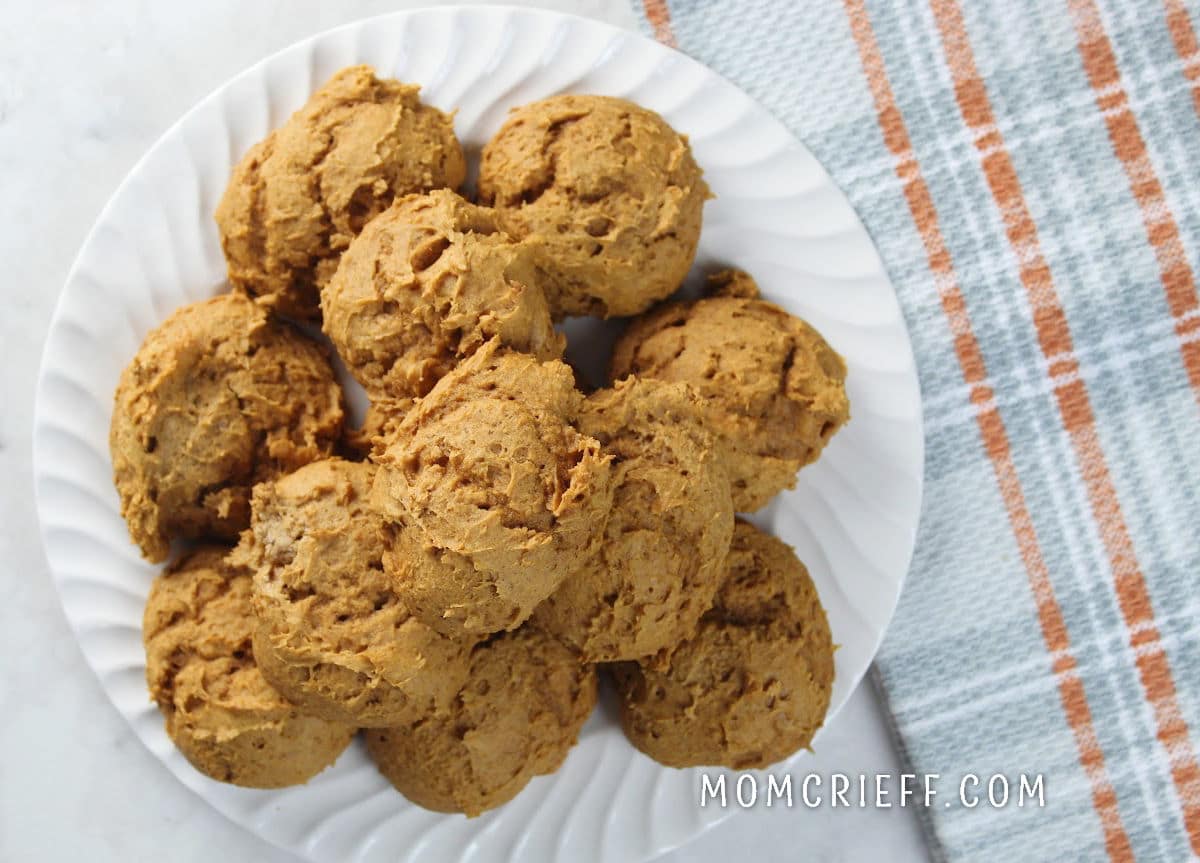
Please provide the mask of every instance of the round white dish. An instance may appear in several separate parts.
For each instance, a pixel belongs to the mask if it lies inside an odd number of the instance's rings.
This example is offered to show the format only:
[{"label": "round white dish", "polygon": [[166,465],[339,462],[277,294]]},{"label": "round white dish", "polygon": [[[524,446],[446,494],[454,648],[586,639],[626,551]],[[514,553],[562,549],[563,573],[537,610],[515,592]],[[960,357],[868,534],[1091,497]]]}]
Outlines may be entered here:
[{"label": "round white dish", "polygon": [[[473,157],[513,106],[565,91],[623,96],[657,111],[689,138],[716,198],[707,204],[696,270],[738,265],[756,276],[766,296],[814,324],[847,359],[853,419],[799,483],[753,519],[795,547],[816,581],[839,645],[829,724],[865,672],[892,615],[911,557],[919,513],[924,454],[919,392],[911,348],[896,297],[868,235],[845,198],[809,152],[749,97],[702,65],[637,34],[586,19],[527,9],[458,7],[401,12],[341,27],[292,46],[244,72],[201,102],[156,143],[122,183],[100,216],[71,270],[50,328],[37,393],[34,432],[34,481],[45,549],[68,619],[110,698],[142,740],[181,781],[230,818],[268,840],[315,861],[515,860],[640,861],[685,842],[735,810],[700,804],[700,771],[664,769],[634,750],[621,735],[611,698],[603,701],[559,773],[534,780],[513,802],[475,819],[431,813],[410,804],[380,778],[358,745],[305,787],[258,792],[215,783],[193,770],[171,744],[146,691],[140,627],[144,598],[157,568],[142,561],[128,538],[112,483],[107,441],[113,390],[146,333],[177,307],[226,289],[224,263],[212,214],[234,163],[249,146],[279,124],[337,69],[353,63],[371,63],[380,74],[422,84],[424,100],[457,112],[456,129]],[[790,772],[805,758],[802,752],[770,772]],[[587,360],[586,343],[576,337],[570,354]]]}]

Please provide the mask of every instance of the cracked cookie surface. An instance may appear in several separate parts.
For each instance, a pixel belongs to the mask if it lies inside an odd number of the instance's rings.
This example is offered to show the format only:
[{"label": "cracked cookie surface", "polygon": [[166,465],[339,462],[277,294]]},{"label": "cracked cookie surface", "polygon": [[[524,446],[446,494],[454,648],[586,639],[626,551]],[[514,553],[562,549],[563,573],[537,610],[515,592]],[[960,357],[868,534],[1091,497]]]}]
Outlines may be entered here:
[{"label": "cracked cookie surface", "polygon": [[336,273],[322,294],[323,326],[352,374],[373,398],[425,395],[439,379],[490,339],[496,338],[509,347],[546,359],[561,357],[565,340],[554,330],[542,286],[545,281],[530,244],[515,242],[502,232],[492,211],[472,204],[449,190],[398,198],[389,209],[368,224],[343,255]]},{"label": "cracked cookie surface", "polygon": [[775,305],[759,298],[753,282],[745,273],[726,273],[715,276],[716,295],[692,302],[666,304],[634,320],[613,349],[610,378],[617,380],[629,375],[692,384],[706,405],[706,421],[724,443],[736,511],[755,512],[781,491],[795,486],[797,471],[816,460],[829,440],[849,420],[849,403],[845,388],[845,362],[813,327]]},{"label": "cracked cookie surface", "polygon": [[224,546],[203,546],[186,555],[153,582],[145,610],[143,628],[147,681],[151,696],[163,713],[168,735],[193,766],[213,779],[247,787],[274,788],[303,783],[333,762],[353,738],[355,727],[303,715],[267,683],[254,661],[251,643],[255,620],[251,607],[251,578],[226,566]]},{"label": "cracked cookie surface", "polygon": [[470,642],[451,641],[413,618],[396,595],[382,565],[381,517],[370,508],[368,499],[375,468],[370,464],[331,459],[309,464],[288,475],[254,488],[251,529],[245,533],[233,559],[253,572],[253,600],[259,623],[254,635],[254,654],[265,677],[287,698],[313,716],[364,726],[380,727],[415,721],[447,709],[466,676]]},{"label": "cracked cookie surface", "polygon": [[395,196],[460,185],[466,176],[464,156],[453,130],[452,117],[419,101],[419,87],[376,77],[369,66],[353,66],[339,71],[281,126],[251,148],[236,167],[215,215],[232,282],[273,310],[293,317],[311,319],[319,315],[319,292],[333,274],[340,255],[367,222],[388,207]]},{"label": "cracked cookie surface", "polygon": [[597,701],[597,682],[594,667],[582,665],[566,647],[532,627],[526,626],[478,645],[472,653],[468,679],[448,714],[418,723],[387,729],[370,729],[365,732],[368,751],[383,775],[406,797],[425,808],[443,812],[463,812],[472,818],[513,798],[536,775],[552,773],[559,767]]},{"label": "cracked cookie surface", "polygon": [[563,95],[515,108],[483,152],[479,181],[480,202],[495,207],[503,228],[517,238],[535,238],[542,244],[550,280],[547,295],[554,315],[626,316],[636,314],[677,290],[694,259],[700,233],[702,208],[709,193],[685,137],[674,131],[658,114],[620,98],[584,95]]},{"label": "cracked cookie surface", "polygon": [[136,356],[120,377],[109,431],[115,483],[130,535],[149,561],[165,560],[172,538],[210,536],[233,539],[249,523],[249,493],[254,484],[329,455],[343,428],[342,395],[324,350],[291,326],[268,319],[267,312],[239,293],[231,293],[182,307],[147,336]]},{"label": "cracked cookie surface", "polygon": [[632,743],[656,761],[669,766],[720,765],[740,770],[765,767],[808,745],[823,722],[829,703],[834,675],[833,646],[826,616],[807,570],[789,546],[746,523],[737,522],[723,580],[713,608],[702,617],[697,633],[672,651],[665,669],[625,662],[612,669],[620,698],[622,726]]},{"label": "cracked cookie surface", "polygon": [[596,438],[613,458],[613,504],[600,547],[582,569],[568,578],[535,612],[535,623],[580,651],[586,661],[610,662],[645,658],[670,648],[693,633],[701,615],[708,610],[721,580],[734,522],[729,483],[717,444],[701,421],[702,405],[688,385],[630,378],[586,398],[580,415],[579,430]]},{"label": "cracked cookie surface", "polygon": [[493,340],[440,381],[406,416],[376,458],[379,464],[371,501],[384,516],[385,566],[405,604],[425,623],[450,637],[479,636],[515,628],[593,553],[611,504],[610,459],[595,439],[580,433],[573,424],[581,401],[570,368],[558,360],[541,363],[529,355],[507,352]]}]

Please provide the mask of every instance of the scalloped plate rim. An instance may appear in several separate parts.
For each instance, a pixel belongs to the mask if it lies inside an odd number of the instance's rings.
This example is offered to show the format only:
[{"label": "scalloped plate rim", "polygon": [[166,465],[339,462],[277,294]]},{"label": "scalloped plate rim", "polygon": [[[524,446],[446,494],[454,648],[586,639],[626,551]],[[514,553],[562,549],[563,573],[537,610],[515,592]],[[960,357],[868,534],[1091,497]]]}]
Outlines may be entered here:
[{"label": "scalloped plate rim", "polygon": [[[143,739],[132,719],[118,706],[91,654],[84,647],[84,632],[78,619],[67,610],[61,582],[46,536],[44,481],[54,475],[44,470],[43,429],[47,426],[46,385],[52,371],[51,345],[70,301],[70,286],[77,281],[101,231],[121,200],[159,149],[233,85],[256,74],[287,55],[307,49],[322,41],[377,23],[421,16],[451,17],[478,12],[505,16],[514,15],[573,22],[578,26],[606,32],[610,38],[622,37],[645,43],[661,53],[673,54],[737,92],[753,109],[817,164],[831,187],[845,200],[845,194],[800,140],[770,112],[735,83],[676,48],[658,42],[635,30],[629,30],[578,14],[525,6],[468,3],[398,10],[357,19],[308,35],[268,54],[227,79],[205,95],[159,134],[127,171],[98,212],[69,269],[52,312],[36,380],[32,429],[32,480],[42,548],[57,597],[89,669],[105,691],[109,705],[128,722],[135,737],[189,790],[225,817],[273,845],[308,858],[301,848],[282,845],[261,834],[251,823],[240,821],[203,796],[204,778],[196,772],[194,783],[182,777]],[[925,446],[923,404],[908,325],[886,265],[879,259],[879,273],[887,283],[906,345],[903,373],[908,378],[916,408],[910,419],[916,443],[913,462],[915,490],[912,504],[915,514],[909,522],[907,550],[902,566],[898,566],[894,592],[888,603],[885,625],[878,628],[868,655],[875,657],[894,614],[911,566],[924,493]],[[679,847],[737,813],[733,806],[682,841],[653,843],[652,858]],[[831,708],[815,743],[830,727],[870,667],[870,662],[854,674],[845,699]],[[857,212],[853,212],[854,229],[866,236],[877,253],[877,249]],[[803,756],[801,752],[774,766],[790,765]],[[653,764],[657,770],[670,770]]]}]

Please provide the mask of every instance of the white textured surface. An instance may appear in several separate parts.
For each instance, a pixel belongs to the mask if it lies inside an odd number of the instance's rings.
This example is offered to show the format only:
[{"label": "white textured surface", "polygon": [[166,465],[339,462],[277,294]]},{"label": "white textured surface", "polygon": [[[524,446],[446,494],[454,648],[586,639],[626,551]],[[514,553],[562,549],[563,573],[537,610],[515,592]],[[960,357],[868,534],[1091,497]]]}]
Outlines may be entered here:
[{"label": "white textured surface", "polygon": [[[133,650],[129,650],[128,623],[133,607],[137,609],[136,616],[140,618],[140,599],[139,590],[143,589],[149,571],[140,572],[134,565],[123,571],[132,576],[128,583],[132,585],[132,590],[105,590],[97,594],[94,587],[94,576],[97,571],[109,572],[104,563],[107,554],[115,555],[112,559],[120,562],[122,567],[136,562],[133,554],[124,554],[119,551],[120,546],[112,544],[113,538],[100,533],[100,540],[106,540],[111,544],[107,551],[100,545],[89,545],[83,533],[77,529],[82,526],[91,525],[86,514],[95,503],[103,504],[105,495],[112,496],[108,488],[107,467],[103,444],[103,431],[107,426],[107,404],[111,387],[109,381],[105,394],[99,398],[89,398],[87,387],[79,390],[66,383],[66,379],[59,379],[55,385],[57,389],[53,398],[58,399],[63,408],[59,413],[56,424],[58,439],[51,438],[51,446],[63,448],[54,451],[56,467],[66,464],[56,457],[68,452],[72,446],[70,435],[76,433],[82,435],[85,441],[98,424],[101,430],[98,438],[100,442],[99,449],[92,445],[93,457],[98,452],[103,470],[97,470],[95,465],[90,467],[83,463],[89,458],[82,451],[77,453],[82,471],[78,476],[85,477],[88,485],[93,486],[90,490],[98,497],[94,502],[85,495],[65,490],[65,487],[78,487],[78,482],[62,476],[63,471],[56,477],[48,474],[42,486],[44,495],[60,495],[56,498],[52,497],[54,514],[65,535],[69,533],[72,539],[54,539],[51,544],[51,550],[60,550],[63,555],[56,560],[64,574],[74,568],[76,575],[84,575],[84,580],[77,579],[73,586],[64,586],[64,600],[75,603],[75,607],[84,611],[86,615],[81,612],[80,619],[90,634],[84,645],[94,654],[98,653],[105,657],[106,667],[112,672],[111,677],[116,688],[115,699],[120,705],[142,713],[143,720],[138,727],[140,733],[161,736],[156,716],[149,714],[154,723],[148,723],[144,721],[148,713],[140,679],[140,644]],[[148,309],[140,314],[135,310],[128,324],[125,323],[124,313],[119,302],[103,301],[100,292],[105,288],[95,283],[89,290],[88,296],[98,301],[90,311],[76,320],[77,330],[68,340],[67,352],[74,351],[79,368],[75,370],[84,372],[85,384],[92,374],[102,378],[108,374],[114,382],[116,372],[136,346],[143,330],[168,312],[173,300],[166,300],[162,306]],[[106,255],[105,268],[111,268],[100,274],[99,282],[118,273],[122,284],[137,284],[151,280],[182,284],[185,290],[205,292],[212,289],[217,282],[196,278],[189,281],[186,276],[182,277],[169,267],[158,268],[164,261],[144,261],[145,254],[154,255],[154,244],[162,241],[154,239],[154,233],[139,237],[134,247],[122,250],[129,253],[126,257]],[[142,187],[141,194],[152,197],[166,190],[181,197],[171,200],[168,195],[168,205],[179,207],[181,211],[194,213],[197,207],[201,207],[206,215],[211,208],[208,202],[201,201],[202,189],[198,187],[189,188],[187,182],[181,182],[178,173],[168,173],[162,176],[163,182]],[[17,819],[12,813],[19,811],[13,807],[19,804],[16,782],[6,781],[10,768],[5,768],[6,780],[3,784],[4,821],[0,823],[0,843],[8,841],[4,837],[13,835],[9,828]],[[158,797],[150,797],[143,801],[135,799],[123,799],[97,801],[98,806],[125,807],[119,811],[148,814]],[[42,723],[27,723],[20,726],[24,733],[19,738],[10,736],[9,728],[16,727],[16,723],[6,722],[5,729],[6,752],[28,746],[28,736],[41,727]],[[165,237],[187,232],[187,219],[173,219],[169,212],[166,219],[156,218],[152,209],[150,215],[155,227]],[[736,237],[736,228],[726,227],[717,231],[713,247],[719,252],[724,248],[741,248],[740,242]],[[634,836],[620,836],[622,840],[638,843],[638,848],[648,844],[664,844],[662,838],[641,831],[632,824]],[[704,118],[689,121],[684,114],[677,115],[666,109],[669,119],[687,130],[702,133],[704,128],[698,122]],[[35,259],[40,245],[45,238],[30,234],[28,244],[14,244],[11,249],[22,249],[24,256]],[[813,310],[808,310],[809,315],[829,332],[834,342],[845,352],[852,353],[851,348],[841,342],[846,341],[837,334],[828,323],[823,323]],[[686,810],[685,815],[695,814],[694,796],[688,792],[671,801],[677,808]],[[119,752],[114,760],[115,765],[138,764],[146,760],[141,752],[127,752],[122,756]],[[5,523],[15,528],[11,536],[14,543],[24,538],[18,535],[22,524],[18,507],[14,505],[11,512],[18,517]],[[720,254],[722,258],[749,265],[762,276],[766,271],[764,264],[757,264],[742,257]],[[191,259],[181,254],[177,260],[189,262],[188,266],[207,264],[202,246]],[[78,130],[85,133],[62,146],[88,146],[88,133],[95,134],[93,129],[88,127]],[[28,299],[22,299],[19,294],[20,284],[9,287],[17,299],[15,311],[19,313],[22,307],[30,305]],[[109,349],[113,355],[123,352],[111,369],[104,367],[103,352]],[[6,106],[12,104],[10,93],[0,93],[0,98],[9,97],[0,102],[0,122],[5,118]],[[102,780],[103,773],[97,774],[93,771],[84,771],[85,783],[95,784]],[[770,244],[764,244],[763,262],[781,253]],[[42,835],[43,849],[54,847],[55,836],[51,831]],[[83,338],[83,333],[98,333],[102,336],[91,348]],[[4,340],[6,355],[11,347],[23,342],[9,337],[10,333],[6,331]],[[495,849],[498,843],[494,841],[479,844],[480,854]],[[105,820],[105,830],[123,823],[118,816]],[[268,808],[263,812],[258,813],[258,818],[265,818],[268,824],[272,823],[273,810]],[[848,692],[851,675],[842,667],[842,682]],[[856,423],[860,422],[863,415],[859,409],[862,401],[856,394]],[[764,278],[769,290],[781,283],[782,279]],[[326,790],[336,794],[342,787],[341,783],[331,782]],[[777,176],[803,180],[805,174],[785,174],[781,170]],[[786,817],[799,819],[813,817],[806,813],[787,813]],[[636,788],[641,787],[637,777],[641,774],[635,772],[632,779],[626,784]],[[128,830],[133,831],[141,820],[136,818],[127,821]],[[94,689],[90,681],[79,680],[78,684],[81,689]],[[13,319],[5,323],[14,327],[10,335],[18,335],[19,327]],[[670,105],[656,104],[639,93],[638,97],[661,109]],[[710,212],[710,220],[715,226],[720,224],[713,214],[718,211],[715,206]],[[4,844],[0,844],[0,854],[7,859],[11,857]],[[53,626],[61,633],[61,624],[57,616],[53,616]],[[200,780],[202,791],[218,787]],[[3,432],[11,433],[20,427],[10,426],[6,421]],[[41,577],[39,572],[22,572],[21,575],[33,578]],[[721,246],[721,230],[727,231],[725,242],[733,246]],[[16,719],[20,720],[22,716],[28,716],[28,709],[16,711]],[[788,530],[785,523],[778,523],[777,527],[788,537]],[[211,232],[206,219],[196,219],[207,231]],[[323,841],[329,841],[330,834],[327,829],[316,838],[326,837]],[[39,633],[52,627],[27,629],[31,633]],[[574,831],[582,837],[579,841],[588,842],[586,832]],[[580,46],[565,42],[573,54]],[[44,266],[52,268],[52,258],[44,258]],[[390,792],[386,795],[393,807],[396,799]],[[760,135],[755,138],[757,143],[771,140]],[[9,614],[13,614],[12,609],[22,607],[18,604],[9,604]],[[23,699],[27,698],[31,687],[22,689]],[[820,746],[824,746],[831,735],[823,735]],[[686,106],[686,101],[673,109],[681,112]],[[20,560],[19,555],[9,555],[5,560]],[[11,497],[6,494],[5,501],[7,514]],[[84,714],[75,718],[85,720],[84,725],[91,727]],[[698,144],[697,149],[703,164],[705,157]],[[6,371],[20,367],[20,363],[14,362]],[[31,219],[36,223],[39,213],[30,213]],[[93,587],[80,587],[83,583],[90,580]],[[757,212],[766,212],[747,204],[746,209],[753,209]],[[121,343],[121,337],[131,341],[129,346]],[[676,823],[690,824],[687,819],[679,819]],[[733,846],[745,847],[744,843],[734,841]],[[6,86],[13,87],[13,79],[8,78]],[[6,412],[6,418],[21,415]],[[721,195],[723,200],[732,200],[732,196]],[[9,656],[22,655],[14,649]],[[24,526],[28,527],[29,523],[26,512]],[[878,731],[875,730],[876,745],[878,749]],[[123,336],[119,335],[127,326],[128,332]],[[717,835],[732,835],[728,830]],[[150,728],[143,729],[140,725],[151,724]],[[197,779],[188,769],[186,775]],[[462,819],[438,819],[443,822]],[[493,841],[496,837],[494,832],[488,838]],[[93,705],[92,709],[103,709],[102,706]],[[236,803],[241,806],[245,801],[238,799]],[[845,637],[839,632],[839,638],[845,642]],[[806,845],[815,849],[813,844],[807,841]],[[869,712],[860,711],[860,715],[869,715]],[[709,175],[718,167],[715,163]],[[69,718],[59,713],[59,719]],[[873,647],[873,643],[867,646],[868,652]],[[827,530],[826,526],[820,526],[821,531]],[[22,79],[16,78],[18,87]],[[827,762],[825,769],[832,769]],[[67,250],[59,248],[59,254]],[[22,589],[18,586],[14,589],[18,592]],[[579,811],[585,811],[585,803]],[[98,121],[103,130],[102,119]],[[35,674],[28,679],[37,679]],[[829,843],[836,848],[838,843]],[[890,613],[890,602],[886,609]],[[530,806],[527,811],[532,811],[534,807]],[[776,519],[782,515],[776,512]],[[23,702],[21,708],[28,708]],[[811,766],[805,763],[803,769]],[[848,819],[841,818],[842,824]],[[71,333],[68,329],[61,333]],[[7,673],[4,683],[8,683]],[[13,703],[6,699],[5,704]],[[242,796],[234,794],[235,799]],[[659,823],[663,823],[663,819],[658,819]],[[158,746],[155,751],[162,751]],[[543,781],[550,783],[553,779]],[[906,359],[907,354],[901,351]],[[105,134],[101,131],[100,138]],[[719,192],[725,191],[718,187]],[[195,198],[187,197],[194,194]],[[777,221],[773,216],[771,221]],[[20,623],[14,620],[14,625]],[[55,745],[60,745],[56,739]],[[62,741],[65,746],[68,741]],[[435,835],[435,841],[440,841]],[[617,848],[617,853],[623,849]]]},{"label": "white textured surface", "polygon": [[223,289],[224,263],[211,216],[237,158],[293,112],[321,82],[349,63],[368,62],[382,74],[421,83],[425,100],[456,113],[456,128],[469,152],[478,149],[501,123],[508,108],[566,90],[626,96],[661,113],[688,136],[716,198],[707,208],[699,265],[743,266],[759,277],[765,293],[814,324],[847,359],[854,419],[794,492],[783,495],[758,520],[794,547],[813,573],[839,645],[831,721],[865,670],[890,617],[910,557],[919,506],[922,442],[914,366],[897,304],[871,243],[851,209],[808,153],[744,95],[691,60],[633,33],[547,12],[458,8],[401,13],[334,30],[282,52],[237,77],[194,109],[147,153],[102,213],[67,282],[47,340],[33,428],[35,487],[47,554],[69,621],[108,694],[149,748],[183,781],[225,814],[275,843],[317,861],[519,860],[612,861],[644,859],[685,842],[729,813],[696,805],[700,771],[667,770],[635,752],[620,732],[612,710],[597,711],[559,772],[533,781],[515,801],[474,820],[438,815],[409,804],[393,792],[357,746],[307,785],[278,791],[249,791],[210,781],[189,766],[163,733],[161,717],[145,696],[140,626],[142,601],[156,569],[138,558],[119,514],[107,449],[108,414],[117,377],[146,334],[174,309]]}]

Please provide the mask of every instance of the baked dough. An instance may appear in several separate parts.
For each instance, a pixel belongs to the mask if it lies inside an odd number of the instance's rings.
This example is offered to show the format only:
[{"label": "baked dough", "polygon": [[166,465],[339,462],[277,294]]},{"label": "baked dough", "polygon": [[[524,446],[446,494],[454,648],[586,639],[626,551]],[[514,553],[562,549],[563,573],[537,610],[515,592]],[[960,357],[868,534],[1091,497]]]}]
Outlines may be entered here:
[{"label": "baked dough", "polygon": [[535,237],[545,245],[544,262],[552,277],[548,297],[554,315],[630,316],[641,312],[678,289],[693,262],[699,238],[703,205],[709,193],[685,137],[674,131],[658,114],[622,99],[588,95],[561,95],[513,109],[500,131],[484,148],[478,185],[480,202],[496,207],[502,226],[517,238]]},{"label": "baked dough", "polygon": [[418,721],[448,707],[466,677],[470,644],[447,639],[413,618],[399,600],[382,569],[381,518],[367,505],[375,469],[372,464],[330,459],[310,464],[280,479],[256,486],[252,504],[252,528],[244,534],[235,559],[253,571],[254,607],[260,624],[254,634],[254,654],[266,678],[287,698],[313,716],[364,726],[386,726]]},{"label": "baked dough", "polygon": [[469,679],[450,714],[418,723],[389,729],[370,729],[365,734],[368,751],[382,773],[399,791],[416,804],[439,812],[463,812],[472,818],[513,798],[534,776],[554,772],[562,762],[596,703],[597,685],[595,669],[581,664],[563,645],[527,625],[477,646],[472,655]]},{"label": "baked dough", "polygon": [[[292,116],[243,155],[214,214],[234,292],[179,309],[148,337],[119,380],[110,430],[114,478],[131,537],[148,560],[164,560],[177,539],[201,541],[153,582],[143,621],[147,683],[173,741],[196,768],[219,781],[267,789],[304,782],[337,759],[360,727],[380,773],[418,806],[474,817],[515,797],[534,776],[558,770],[596,703],[598,662],[612,668],[625,735],[663,765],[760,768],[807,746],[826,717],[834,675],[834,646],[815,586],[789,547],[733,516],[757,509],[789,486],[849,418],[844,362],[812,327],[761,298],[752,277],[735,269],[713,274],[704,300],[661,304],[680,287],[695,258],[708,189],[686,138],[653,111],[610,96],[561,95],[514,109],[482,153],[476,204],[457,194],[467,170],[450,115],[421,103],[418,89],[357,66],[339,71]],[[573,315],[634,318],[614,345],[607,388],[592,392],[563,361],[566,340],[554,323]],[[370,405],[359,428],[344,430],[343,370],[364,387]],[[318,323],[339,356],[304,335]]]},{"label": "baked dough", "polygon": [[352,242],[322,297],[323,327],[351,373],[373,398],[423,395],[455,365],[493,337],[512,348],[545,359],[562,357],[564,338],[555,332],[542,289],[543,280],[530,244],[515,243],[499,230],[493,213],[445,190],[399,198]]},{"label": "baked dough", "polygon": [[251,607],[250,576],[235,573],[223,560],[227,548],[207,544],[186,555],[153,582],[146,606],[143,627],[149,693],[164,715],[167,733],[192,765],[213,779],[247,787],[274,788],[303,783],[336,760],[355,734],[354,727],[304,715],[269,685],[255,664],[250,638],[256,622]]},{"label": "baked dough", "polygon": [[210,536],[233,539],[249,524],[249,498],[252,485],[331,454],[343,425],[342,394],[324,350],[289,325],[269,320],[266,311],[236,292],[185,306],[152,331],[120,378],[109,432],[116,487],[131,537],[149,561],[164,561],[174,537]]},{"label": "baked dough", "polygon": [[628,375],[692,384],[705,402],[707,423],[726,445],[735,509],[744,513],[758,510],[780,491],[795,485],[797,471],[816,460],[829,440],[849,420],[849,403],[845,390],[846,364],[814,328],[773,304],[758,298],[754,283],[744,273],[723,273],[714,279],[718,295],[692,302],[666,304],[633,321],[614,347],[610,376],[616,381]]},{"label": "baked dough", "polygon": [[701,615],[709,609],[722,579],[734,521],[729,485],[721,454],[700,418],[704,408],[688,385],[630,378],[586,398],[579,420],[580,431],[595,437],[614,459],[612,509],[600,548],[581,571],[571,576],[536,611],[535,622],[595,662],[641,659],[671,648],[694,632]]},{"label": "baked dough", "polygon": [[347,429],[344,437],[347,453],[356,459],[367,458],[372,453],[373,449],[394,434],[403,418],[412,407],[415,401],[412,397],[393,397],[383,396],[374,398],[369,402],[363,421],[357,428]]},{"label": "baked dough", "polygon": [[368,65],[343,68],[323,86],[287,122],[251,148],[236,167],[215,215],[232,282],[274,311],[303,319],[319,316],[319,292],[333,274],[340,254],[366,223],[389,206],[395,196],[445,187],[457,188],[465,179],[465,161],[449,115],[420,102],[418,86],[377,78]]},{"label": "baked dough", "polygon": [[739,770],[765,767],[808,745],[827,714],[834,674],[833,647],[826,617],[809,574],[789,546],[741,521],[735,527],[726,576],[713,608],[702,618],[697,634],[674,649],[664,670],[627,662],[614,667],[624,731],[636,747],[666,766],[720,765]]},{"label": "baked dough", "polygon": [[518,627],[569,574],[578,571],[595,549],[611,505],[610,460],[595,439],[579,432],[573,424],[583,397],[574,389],[572,370],[560,361],[542,363],[527,354],[506,352],[493,340],[452,371],[410,410],[377,458],[380,465],[373,488],[373,503],[384,516],[384,564],[406,606],[425,623],[452,638],[475,637]]}]

